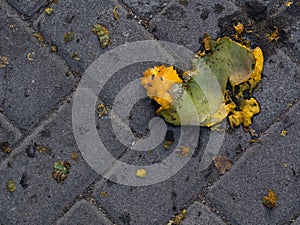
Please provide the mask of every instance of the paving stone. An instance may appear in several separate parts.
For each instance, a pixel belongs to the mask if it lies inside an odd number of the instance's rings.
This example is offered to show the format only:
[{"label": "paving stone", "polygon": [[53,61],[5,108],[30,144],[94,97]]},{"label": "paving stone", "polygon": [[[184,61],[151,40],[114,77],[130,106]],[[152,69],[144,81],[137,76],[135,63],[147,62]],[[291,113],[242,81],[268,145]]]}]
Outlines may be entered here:
[{"label": "paving stone", "polygon": [[36,1],[28,0],[7,0],[7,2],[13,6],[17,11],[28,16],[31,16],[36,12],[43,6],[49,2],[49,0],[40,0]]},{"label": "paving stone", "polygon": [[261,109],[261,113],[254,117],[253,128],[259,132],[261,132],[268,128],[277,117],[287,108],[289,103],[300,96],[300,86],[299,82],[300,78],[300,68],[290,60],[290,58],[281,51],[277,50],[275,54],[269,57],[265,62],[262,81],[258,86],[254,92],[254,95],[260,104]]},{"label": "paving stone", "polygon": [[124,3],[131,9],[132,9],[135,14],[145,19],[150,19],[161,10],[161,8],[165,7],[170,1],[171,0],[155,0],[150,1],[134,0],[123,0]]},{"label": "paving stone", "polygon": [[[4,217],[0,217],[0,223],[9,224],[51,224],[56,220],[65,206],[70,203],[90,185],[98,175],[84,160],[78,148],[73,135],[72,126],[72,104],[67,104],[60,109],[56,118],[32,139],[24,141],[17,150],[19,154],[13,156],[13,158],[5,161],[5,165],[1,165],[0,181],[0,197],[1,201],[0,210]],[[70,172],[63,183],[58,183],[52,178],[53,164],[59,160],[70,162],[71,166]],[[48,146],[52,149],[52,153],[41,153],[33,149],[35,145]],[[12,178],[16,184],[16,189],[12,194],[6,190],[6,182]],[[73,151],[79,155],[79,161],[75,162],[70,158]],[[6,223],[3,218],[6,218]]]},{"label": "paving stone", "polygon": [[203,0],[199,1],[193,0],[189,0],[187,5],[183,5],[176,1],[172,4],[169,4],[167,8],[160,15],[156,17],[150,22],[152,26],[153,32],[156,37],[161,40],[173,42],[184,46],[195,52],[201,47],[200,40],[203,36],[205,32],[209,33],[212,38],[216,38],[219,31],[218,23],[218,19],[233,13],[238,10],[233,4],[224,0],[215,3],[211,1],[208,2]]},{"label": "paving stone", "polygon": [[214,214],[212,213],[208,207],[196,201],[196,202],[191,205],[187,210],[187,215],[185,219],[181,221],[181,223],[179,224],[186,225],[193,225],[206,224],[221,225],[225,225],[220,218],[219,218]]},{"label": "paving stone", "polygon": [[[0,105],[4,110],[4,114],[10,119],[19,127],[26,130],[30,129],[35,125],[58,103],[60,99],[68,94],[72,89],[77,79],[70,77],[66,77],[66,73],[68,69],[67,65],[55,54],[50,54],[48,49],[40,46],[37,40],[32,35],[32,31],[26,28],[26,24],[13,16],[15,15],[10,16],[0,8],[0,20],[3,25],[0,30],[2,37],[0,41],[1,55],[6,56],[11,64],[0,70],[1,89],[4,89],[4,94],[0,96]],[[27,53],[32,53],[33,60],[31,63],[27,58]],[[14,25],[11,29],[9,25]]]},{"label": "paving stone", "polygon": [[56,224],[61,225],[68,225],[81,224],[102,225],[112,225],[112,222],[99,210],[97,208],[86,201],[85,200],[81,200],[81,201],[75,204],[70,211],[61,218],[58,220]]},{"label": "paving stone", "polygon": [[[76,1],[72,0],[67,0],[65,1],[61,1],[57,4],[53,4],[54,12],[51,16],[42,15],[38,20],[41,32],[45,35],[46,39],[58,46],[58,52],[70,63],[76,67],[80,67],[85,69],[96,59],[102,54],[116,47],[125,43],[150,38],[150,36],[142,26],[132,19],[127,19],[127,11],[120,7],[118,9],[119,20],[115,21],[112,11],[116,5],[108,1],[99,1],[95,0],[87,2],[83,0]],[[99,23],[103,25],[108,29],[112,44],[104,49],[101,49],[97,36],[92,31],[93,26],[95,23]],[[68,43],[64,43],[64,34],[70,31],[74,32],[74,40]],[[79,62],[73,60],[71,57],[74,52],[78,53],[81,59]]]},{"label": "paving stone", "polygon": [[[299,198],[300,194],[299,185],[300,164],[299,145],[299,137],[298,133],[300,123],[299,102],[290,108],[289,112],[282,116],[281,121],[273,125],[267,130],[265,135],[261,138],[261,142],[251,147],[234,166],[231,170],[215,183],[209,191],[207,196],[216,209],[221,212],[234,224],[260,224],[264,225],[279,224],[283,224],[289,221],[299,214],[300,210],[300,205]],[[262,199],[267,193],[269,189],[273,189],[277,194],[277,203],[275,209],[269,209],[262,205]],[[286,136],[281,135],[282,130],[288,131]]]},{"label": "paving stone", "polygon": [[[0,143],[7,142],[10,146],[10,147],[15,144],[16,141],[20,139],[22,135],[20,131],[16,128],[0,113]],[[8,156],[10,155],[1,151],[0,152],[0,162]]]}]

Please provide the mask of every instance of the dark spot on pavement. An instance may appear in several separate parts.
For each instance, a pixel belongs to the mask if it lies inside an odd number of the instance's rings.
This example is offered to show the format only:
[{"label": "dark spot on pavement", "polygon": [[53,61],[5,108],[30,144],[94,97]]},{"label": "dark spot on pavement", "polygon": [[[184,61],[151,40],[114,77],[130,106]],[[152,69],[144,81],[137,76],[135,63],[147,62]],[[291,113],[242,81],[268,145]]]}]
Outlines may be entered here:
[{"label": "dark spot on pavement", "polygon": [[25,189],[28,188],[29,185],[28,184],[29,177],[27,173],[25,173],[27,172],[23,173],[20,181],[21,186]]},{"label": "dark spot on pavement", "polygon": [[210,12],[208,11],[210,10],[204,9],[201,14],[201,16],[200,14],[201,19],[206,20],[208,17]]},{"label": "dark spot on pavement", "polygon": [[223,5],[219,4],[215,4],[214,7],[214,11],[217,15],[218,14],[222,13],[224,9],[225,9]]},{"label": "dark spot on pavement", "polygon": [[26,152],[28,157],[33,158],[36,156],[36,150],[34,146],[30,145],[25,149],[25,153]]},{"label": "dark spot on pavement", "polygon": [[267,11],[267,7],[263,4],[257,1],[250,1],[245,3],[245,8],[246,12],[251,19],[255,20],[259,20],[266,19],[268,13]]},{"label": "dark spot on pavement", "polygon": [[130,225],[131,219],[131,217],[129,213],[127,212],[122,213],[119,217],[119,218],[124,224],[125,225]]},{"label": "dark spot on pavement", "polygon": [[183,8],[179,6],[174,5],[167,9],[166,10],[163,14],[168,20],[173,21],[183,21],[181,20],[187,17]]}]

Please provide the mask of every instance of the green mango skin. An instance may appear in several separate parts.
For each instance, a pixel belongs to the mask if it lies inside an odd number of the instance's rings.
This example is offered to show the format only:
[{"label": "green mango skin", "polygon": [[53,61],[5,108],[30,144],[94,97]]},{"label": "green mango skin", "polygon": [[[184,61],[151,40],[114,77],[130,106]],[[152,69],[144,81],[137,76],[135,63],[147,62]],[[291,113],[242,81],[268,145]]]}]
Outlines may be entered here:
[{"label": "green mango skin", "polygon": [[[181,85],[177,84],[170,92],[175,97],[169,109],[160,111],[156,114],[163,117],[167,122],[176,126],[192,125],[199,126],[211,126],[220,122],[225,119],[228,113],[224,112],[217,119],[212,117],[224,104],[224,97],[226,90],[226,85],[229,79],[233,86],[238,84],[248,79],[252,72],[255,65],[255,59],[251,51],[228,38],[224,37],[216,41],[210,40],[211,52],[203,57],[196,56],[192,59],[193,71],[188,71],[186,76],[188,81],[185,85]],[[175,96],[178,91],[181,96]]]}]

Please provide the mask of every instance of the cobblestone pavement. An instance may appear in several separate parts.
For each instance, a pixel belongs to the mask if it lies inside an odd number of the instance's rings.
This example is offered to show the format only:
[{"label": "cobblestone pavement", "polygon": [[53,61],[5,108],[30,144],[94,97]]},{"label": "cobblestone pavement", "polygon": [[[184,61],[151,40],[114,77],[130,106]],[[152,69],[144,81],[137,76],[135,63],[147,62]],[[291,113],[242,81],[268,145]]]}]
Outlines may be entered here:
[{"label": "cobblestone pavement", "polygon": [[[275,225],[300,224],[300,140],[299,136],[300,124],[300,69],[299,65],[300,55],[300,1],[226,0],[215,1],[193,0],[36,0],[0,0],[0,57],[6,57],[9,64],[0,69],[0,143],[9,145],[11,152],[0,151],[0,224],[122,224],[140,225],[165,224],[186,208],[187,214],[180,224],[206,224]],[[253,46],[260,46],[264,52],[265,62],[262,80],[253,94],[261,105],[261,113],[254,118],[253,128],[257,133],[259,142],[250,142],[252,137],[241,128],[227,130],[219,155],[228,157],[234,163],[232,168],[221,176],[213,163],[204,171],[199,170],[199,163],[211,132],[208,128],[202,128],[196,151],[186,165],[172,177],[161,182],[146,186],[128,186],[106,179],[94,171],[84,159],[74,137],[72,123],[72,104],[79,82],[85,71],[98,57],[121,45],[131,42],[146,40],[163,40],[184,46],[194,52],[199,49],[201,38],[206,31],[215,38],[234,34],[233,26],[239,21],[246,25],[248,31],[245,35]],[[132,151],[119,141],[111,125],[110,108],[119,92],[130,82],[140,77],[143,71],[154,63],[136,63],[119,71],[105,85],[97,100],[106,106],[109,113],[96,121],[99,136],[114,157],[128,163],[146,166],[161,161],[170,154],[161,145],[147,152]],[[156,106],[148,98],[136,104],[130,114],[129,123],[134,134],[140,138],[149,135],[148,123],[155,115]],[[64,182],[59,183],[52,177],[53,163],[60,160],[71,162],[70,172]],[[100,23],[108,28],[112,43],[102,50],[92,28],[95,23]],[[269,210],[261,203],[270,188],[277,193],[277,207]],[[180,128],[167,125],[168,132],[174,136],[175,144],[181,132]],[[267,36],[278,28],[280,40],[270,42]],[[6,185],[9,180],[14,180],[16,187],[15,191],[9,192]],[[68,32],[72,32],[74,37],[69,43],[63,36]],[[55,11],[50,15],[46,14],[45,9],[51,7]],[[115,9],[118,15],[118,20],[112,15]],[[34,33],[43,35],[34,38]],[[51,50],[55,45],[58,51]]]}]

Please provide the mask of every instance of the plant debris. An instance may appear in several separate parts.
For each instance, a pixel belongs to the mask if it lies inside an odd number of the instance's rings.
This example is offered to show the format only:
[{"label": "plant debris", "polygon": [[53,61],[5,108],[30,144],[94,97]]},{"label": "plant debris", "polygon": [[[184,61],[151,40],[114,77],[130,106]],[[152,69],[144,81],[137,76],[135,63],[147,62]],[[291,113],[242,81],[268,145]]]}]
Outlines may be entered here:
[{"label": "plant debris", "polygon": [[274,30],[271,34],[266,34],[267,39],[268,37],[269,42],[271,42],[275,40],[277,43],[280,37],[279,34],[278,26],[277,28],[275,25]]},{"label": "plant debris", "polygon": [[71,155],[71,159],[75,162],[79,162],[80,156],[79,158],[79,154],[76,152],[72,152]]},{"label": "plant debris", "polygon": [[98,39],[100,43],[101,48],[103,49],[107,47],[107,46],[111,44],[111,38],[110,40],[108,29],[104,26],[98,23],[94,24],[94,25],[92,29],[93,33],[97,35],[98,37]]},{"label": "plant debris", "polygon": [[136,176],[140,178],[145,178],[147,175],[147,171],[144,169],[138,169],[136,172]]},{"label": "plant debris", "polygon": [[33,35],[33,37],[37,38],[37,39],[41,45],[42,46],[44,42],[45,39],[43,35],[39,32],[35,32],[31,35]]},{"label": "plant debris", "polygon": [[[261,79],[261,73],[263,69],[263,55],[261,49],[258,47],[253,50],[226,37],[220,38],[215,41],[211,40],[209,36],[205,33],[203,42],[205,51],[201,53],[196,53],[192,59],[193,71],[185,71],[180,78],[177,72],[172,66],[166,67],[163,65],[147,69],[141,79],[141,83],[147,91],[147,95],[156,101],[160,106],[156,113],[170,123],[177,126],[184,125],[196,125],[211,127],[218,124],[227,117],[232,128],[241,124],[245,127],[249,127],[252,123],[252,117],[260,112],[260,108],[258,103],[252,95],[253,89]],[[214,86],[206,76],[214,76],[218,82],[223,95],[215,95],[216,91]],[[191,103],[195,106],[198,116],[198,121],[195,117],[194,113],[191,109]],[[241,33],[243,28],[238,26],[237,30]],[[212,96],[209,103],[206,96]],[[206,87],[206,93],[203,92],[203,87]]]},{"label": "plant debris", "polygon": [[96,111],[98,115],[98,118],[100,118],[107,114],[107,110],[104,104],[103,103],[99,103],[96,108]]},{"label": "plant debris", "polygon": [[27,57],[28,61],[33,62],[35,56],[35,52],[32,52],[28,53],[26,57]]},{"label": "plant debris", "polygon": [[100,194],[101,197],[108,197],[108,193],[105,191],[101,191]]},{"label": "plant debris", "polygon": [[45,9],[45,12],[49,17],[52,13],[53,15],[54,9],[50,7],[49,7]]},{"label": "plant debris", "polygon": [[281,136],[286,136],[287,135],[287,131],[286,130],[282,130],[281,132]]},{"label": "plant debris", "polygon": [[35,150],[42,154],[46,154],[50,155],[52,152],[52,150],[49,146],[35,145]]},{"label": "plant debris", "polygon": [[180,146],[177,150],[176,148],[176,153],[178,154],[180,158],[184,158],[189,156],[191,153],[190,148],[185,146]]},{"label": "plant debris", "polygon": [[0,68],[4,68],[11,63],[8,62],[8,58],[4,56],[0,56]]},{"label": "plant debris", "polygon": [[5,153],[9,153],[13,150],[10,148],[10,146],[8,142],[0,142],[0,149]]},{"label": "plant debris", "polygon": [[16,185],[14,181],[15,180],[8,180],[6,186],[7,190],[10,192],[14,192],[16,189]]},{"label": "plant debris", "polygon": [[166,151],[171,149],[174,142],[175,141],[166,140],[163,145],[163,147]]},{"label": "plant debris", "polygon": [[119,16],[117,10],[117,6],[115,6],[112,12],[115,20],[119,20]]},{"label": "plant debris", "polygon": [[73,60],[78,61],[82,60],[81,59],[78,52],[73,52],[71,56]]},{"label": "plant debris", "polygon": [[67,177],[69,173],[71,168],[71,164],[69,162],[65,161],[56,161],[58,162],[54,162],[52,176],[55,180],[59,183],[63,182]]},{"label": "plant debris", "polygon": [[262,200],[262,204],[267,207],[271,209],[272,209],[276,207],[277,196],[275,192],[271,189],[269,189],[267,196],[264,196]]},{"label": "plant debris", "polygon": [[287,1],[285,5],[287,6],[285,7],[289,7],[294,3],[290,1],[289,1],[288,2]]},{"label": "plant debris", "polygon": [[231,169],[232,165],[233,165],[229,158],[225,156],[217,156],[213,158],[213,161],[215,166],[218,170],[220,172],[218,173],[222,175],[224,174]]},{"label": "plant debris", "polygon": [[187,212],[187,211],[188,210],[184,209],[180,211],[181,212],[177,214],[174,218],[174,219],[169,220],[168,224],[166,225],[180,225],[181,221],[186,218]]},{"label": "plant debris", "polygon": [[55,45],[51,45],[51,52],[57,52],[58,51],[58,47]]},{"label": "plant debris", "polygon": [[74,38],[74,33],[71,31],[70,31],[64,34],[64,43],[68,43],[74,40],[75,36]]}]

